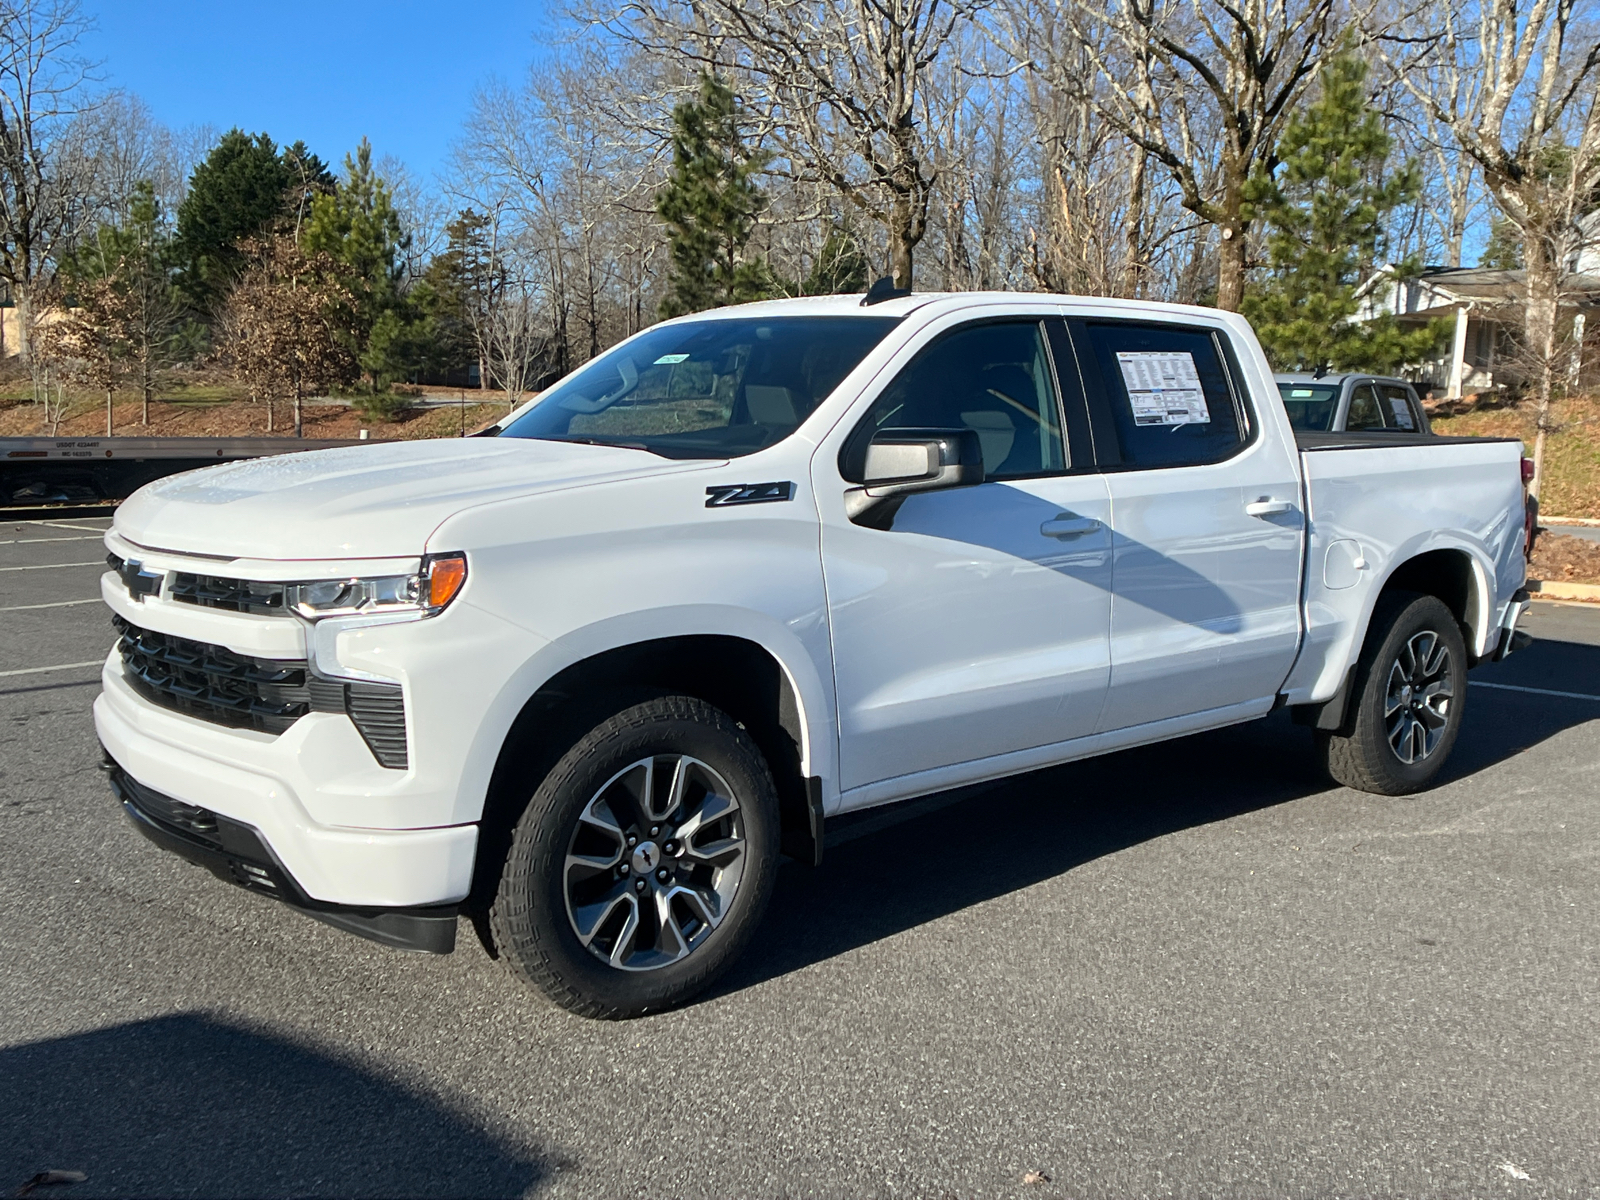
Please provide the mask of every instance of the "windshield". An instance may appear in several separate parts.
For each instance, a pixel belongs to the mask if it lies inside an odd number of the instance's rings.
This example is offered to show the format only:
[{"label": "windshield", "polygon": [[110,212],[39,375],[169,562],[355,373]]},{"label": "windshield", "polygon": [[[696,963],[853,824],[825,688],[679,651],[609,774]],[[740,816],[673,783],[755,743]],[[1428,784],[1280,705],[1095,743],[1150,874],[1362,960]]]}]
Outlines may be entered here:
[{"label": "windshield", "polygon": [[790,434],[891,329],[900,318],[797,316],[715,319],[662,326],[612,350],[547,392],[535,405],[501,432],[500,436],[624,445],[675,458],[719,458],[745,455],[777,443]]},{"label": "windshield", "polygon": [[1340,385],[1279,381],[1278,386],[1292,427],[1298,430],[1313,431],[1330,431],[1332,427],[1337,407]]}]

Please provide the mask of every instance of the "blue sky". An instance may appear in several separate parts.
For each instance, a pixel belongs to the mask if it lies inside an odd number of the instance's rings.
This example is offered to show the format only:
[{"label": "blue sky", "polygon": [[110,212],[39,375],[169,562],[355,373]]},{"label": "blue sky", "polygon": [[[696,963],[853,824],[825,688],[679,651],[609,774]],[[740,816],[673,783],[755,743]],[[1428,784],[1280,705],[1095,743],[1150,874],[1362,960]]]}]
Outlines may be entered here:
[{"label": "blue sky", "polygon": [[300,138],[334,168],[365,134],[371,139],[376,157],[394,153],[424,180],[442,166],[478,87],[493,77],[519,82],[553,29],[550,7],[541,0],[367,0],[318,0],[314,3],[252,0],[83,0],[83,10],[99,24],[84,49],[101,63],[106,83],[142,97],[158,120],[175,128],[210,123],[220,132],[237,125],[252,133],[265,131],[281,144]]}]

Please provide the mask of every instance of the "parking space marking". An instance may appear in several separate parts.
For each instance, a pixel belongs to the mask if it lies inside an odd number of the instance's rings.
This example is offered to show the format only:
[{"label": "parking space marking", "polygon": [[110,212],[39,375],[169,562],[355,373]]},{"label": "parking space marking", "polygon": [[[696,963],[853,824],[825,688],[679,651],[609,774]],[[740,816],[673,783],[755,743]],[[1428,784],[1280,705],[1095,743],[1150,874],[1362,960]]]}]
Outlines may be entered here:
[{"label": "parking space marking", "polygon": [[98,566],[103,568],[107,565],[104,560],[94,560],[87,562],[0,567],[0,572],[7,571],[22,571],[48,569],[56,569],[77,567]]},{"label": "parking space marking", "polygon": [[1473,686],[1498,689],[1547,696],[1600,702],[1600,695],[1595,695],[1580,693],[1474,680],[1468,682]]},{"label": "parking space marking", "polygon": [[103,665],[104,659],[98,659],[93,661],[76,663],[0,671],[0,677],[11,677],[23,675],[37,674],[99,666]]},{"label": "parking space marking", "polygon": [[91,535],[12,539],[0,541],[0,545],[47,543],[89,540],[102,540],[101,538]]},{"label": "parking space marking", "polygon": [[104,603],[101,597],[93,597],[95,598],[3,607],[0,607],[0,612],[10,612],[82,605],[96,603]]},{"label": "parking space marking", "polygon": [[96,529],[93,527],[89,527],[73,525],[56,522],[38,522],[39,525],[55,528],[74,530],[82,532],[97,533],[103,535],[108,530]]}]

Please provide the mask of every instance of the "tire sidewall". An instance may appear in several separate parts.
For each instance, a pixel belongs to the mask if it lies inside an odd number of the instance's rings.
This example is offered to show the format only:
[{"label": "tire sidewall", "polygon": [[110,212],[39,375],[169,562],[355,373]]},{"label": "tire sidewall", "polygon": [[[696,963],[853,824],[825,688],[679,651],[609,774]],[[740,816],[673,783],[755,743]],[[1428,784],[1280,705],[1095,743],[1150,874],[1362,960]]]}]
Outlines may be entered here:
[{"label": "tire sidewall", "polygon": [[[525,973],[558,1002],[608,1016],[631,1016],[666,1008],[704,988],[743,951],[762,915],[777,869],[780,823],[775,786],[758,749],[738,725],[711,705],[683,697],[666,697],[631,706],[602,722],[563,756],[535,791],[516,829],[496,902],[523,919],[514,921],[512,958],[534,955]],[[746,845],[745,868],[729,912],[714,930],[680,962],[648,971],[626,971],[608,966],[581,944],[567,914],[563,866],[579,816],[603,784],[627,766],[653,754],[683,754],[702,760],[724,777],[740,802]],[[552,992],[550,975],[560,981],[562,995]],[[508,889],[522,889],[522,896],[507,895]]]}]

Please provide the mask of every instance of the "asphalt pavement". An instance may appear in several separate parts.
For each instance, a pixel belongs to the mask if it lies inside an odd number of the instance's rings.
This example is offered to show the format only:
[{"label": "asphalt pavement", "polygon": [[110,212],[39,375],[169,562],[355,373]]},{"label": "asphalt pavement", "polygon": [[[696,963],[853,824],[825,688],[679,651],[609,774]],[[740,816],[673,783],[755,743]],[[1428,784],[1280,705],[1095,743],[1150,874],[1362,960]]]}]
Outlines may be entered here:
[{"label": "asphalt pavement", "polygon": [[0,1195],[46,1170],[82,1171],[87,1181],[35,1191],[34,1196],[767,1196],[1048,1197],[1595,1196],[1600,1189],[1600,1039],[1595,1016],[1600,916],[1600,609],[1539,603],[1528,623],[1535,647],[1473,673],[1465,731],[1440,787],[1395,800],[1335,788],[1312,767],[1308,736],[1284,717],[1021,777],[975,796],[941,797],[835,826],[823,867],[784,866],[772,913],[747,958],[713,995],[680,1011],[622,1024],[579,1020],[519,989],[464,928],[456,954],[438,958],[389,952],[232,887],[152,846],[126,826],[100,775],[90,711],[98,669],[112,637],[97,596],[101,519],[0,528]]}]

